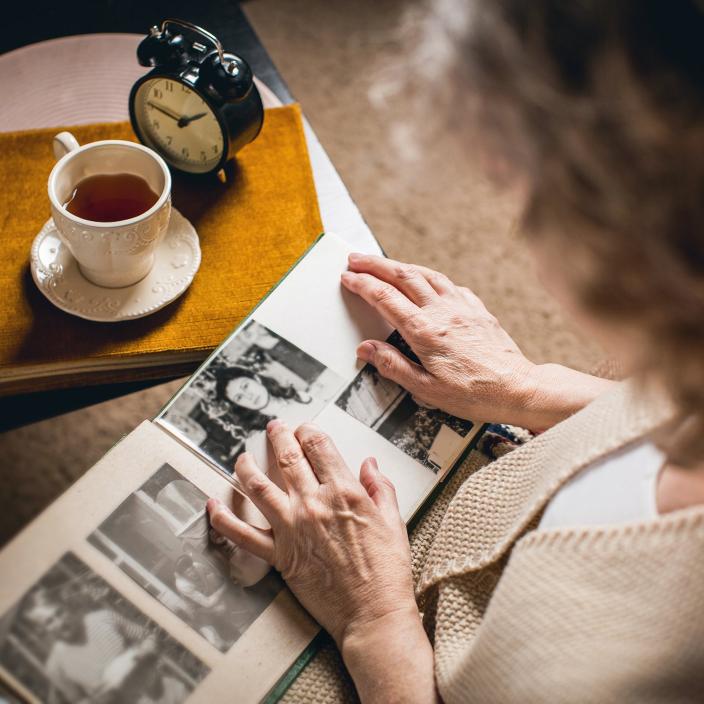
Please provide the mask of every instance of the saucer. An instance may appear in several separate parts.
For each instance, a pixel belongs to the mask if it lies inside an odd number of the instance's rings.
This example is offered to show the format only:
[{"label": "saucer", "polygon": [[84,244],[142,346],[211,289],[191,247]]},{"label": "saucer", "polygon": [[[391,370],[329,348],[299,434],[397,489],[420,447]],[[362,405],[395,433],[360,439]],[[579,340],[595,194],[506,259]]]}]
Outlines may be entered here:
[{"label": "saucer", "polygon": [[201,255],[198,236],[192,224],[173,207],[168,228],[156,250],[154,267],[146,277],[133,285],[120,288],[105,288],[92,283],[83,276],[76,261],[59,237],[52,218],[48,220],[34,240],[31,250],[31,274],[38,288],[49,301],[65,312],[93,321],[113,322],[140,318],[159,310],[180,296],[189,286],[200,265]]}]

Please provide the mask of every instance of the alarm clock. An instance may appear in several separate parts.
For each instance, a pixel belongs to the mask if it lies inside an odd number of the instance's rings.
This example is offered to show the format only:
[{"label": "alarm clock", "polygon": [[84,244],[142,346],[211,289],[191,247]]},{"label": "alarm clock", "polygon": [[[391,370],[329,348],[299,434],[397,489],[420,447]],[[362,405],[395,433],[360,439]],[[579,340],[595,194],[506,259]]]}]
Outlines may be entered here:
[{"label": "alarm clock", "polygon": [[140,64],[154,68],[135,83],[129,95],[129,111],[133,129],[140,141],[160,154],[173,169],[192,174],[208,174],[220,171],[228,159],[257,137],[263,124],[264,110],[250,67],[241,57],[225,52],[219,40],[209,32],[189,22],[176,19],[166,19],[160,26],[154,26],[138,46],[137,57]]}]

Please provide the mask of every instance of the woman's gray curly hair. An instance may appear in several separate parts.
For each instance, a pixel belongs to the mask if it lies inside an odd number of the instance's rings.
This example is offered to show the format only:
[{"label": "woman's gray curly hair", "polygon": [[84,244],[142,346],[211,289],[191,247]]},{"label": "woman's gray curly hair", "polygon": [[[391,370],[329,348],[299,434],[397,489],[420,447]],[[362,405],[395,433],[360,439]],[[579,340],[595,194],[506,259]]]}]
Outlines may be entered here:
[{"label": "woman's gray curly hair", "polygon": [[568,275],[584,307],[612,324],[638,325],[646,342],[642,370],[663,380],[686,419],[687,438],[680,437],[678,461],[704,458],[704,2],[693,0],[476,0],[462,4],[463,33],[450,32],[456,53],[452,68],[454,89],[471,95],[484,144],[525,179],[529,192],[523,222],[528,236],[546,238],[572,256],[563,257]]}]

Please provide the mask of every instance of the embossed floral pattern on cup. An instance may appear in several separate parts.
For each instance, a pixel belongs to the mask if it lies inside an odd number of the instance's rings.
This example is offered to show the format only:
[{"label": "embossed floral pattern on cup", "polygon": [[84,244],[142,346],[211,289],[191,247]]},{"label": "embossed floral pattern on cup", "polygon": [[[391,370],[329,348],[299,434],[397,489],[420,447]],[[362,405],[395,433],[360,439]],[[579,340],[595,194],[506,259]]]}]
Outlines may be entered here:
[{"label": "embossed floral pattern on cup", "polygon": [[77,269],[76,263],[51,219],[44,226],[35,239],[31,252],[31,271],[35,282],[44,295],[54,304],[65,311],[83,318],[108,322],[138,318],[152,313],[170,302],[188,288],[200,264],[200,251],[198,237],[192,225],[174,208],[166,233],[157,245],[155,265],[144,279],[131,286],[112,289],[101,288],[84,279]]}]

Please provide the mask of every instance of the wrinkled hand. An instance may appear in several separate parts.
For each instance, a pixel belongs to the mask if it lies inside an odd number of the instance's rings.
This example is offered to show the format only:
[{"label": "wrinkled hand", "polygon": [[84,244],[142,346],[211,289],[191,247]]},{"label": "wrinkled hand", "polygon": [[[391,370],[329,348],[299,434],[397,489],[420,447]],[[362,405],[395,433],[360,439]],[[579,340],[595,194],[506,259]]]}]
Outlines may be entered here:
[{"label": "wrinkled hand", "polygon": [[354,254],[349,257],[349,270],[342,275],[342,282],[347,289],[359,295],[400,332],[420,360],[421,366],[384,341],[367,340],[357,348],[358,357],[374,365],[380,373],[410,391],[417,400],[461,418],[523,424],[521,412],[533,392],[530,381],[535,368],[476,295],[466,288],[457,286],[444,275],[425,267],[404,264],[377,256]]},{"label": "wrinkled hand", "polygon": [[207,505],[212,526],[217,532],[270,563],[278,570],[301,603],[335,639],[341,649],[346,635],[397,614],[418,619],[411,578],[410,553],[406,530],[400,515],[393,486],[380,472],[373,458],[364,461],[358,480],[348,468],[329,437],[309,423],[299,427],[294,434],[283,422],[274,420],[266,427],[283,484],[281,489],[258,467],[249,453],[241,454],[236,463],[236,474],[245,492],[270,523],[271,530],[263,530],[243,522],[219,501],[210,498]]}]

